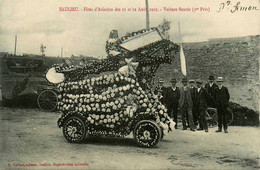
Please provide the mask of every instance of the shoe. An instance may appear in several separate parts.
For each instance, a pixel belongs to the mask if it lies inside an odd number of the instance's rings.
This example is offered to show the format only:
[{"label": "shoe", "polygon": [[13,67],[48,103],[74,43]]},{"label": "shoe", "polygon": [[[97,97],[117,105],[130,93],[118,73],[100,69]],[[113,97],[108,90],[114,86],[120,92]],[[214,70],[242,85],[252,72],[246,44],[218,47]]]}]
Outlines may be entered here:
[{"label": "shoe", "polygon": [[206,129],[205,132],[208,132],[208,129]]},{"label": "shoe", "polygon": [[181,129],[183,130],[187,130],[186,126],[185,128]]},{"label": "shoe", "polygon": [[221,131],[223,130],[219,129],[214,132],[223,132]]},{"label": "shoe", "polygon": [[203,128],[198,128],[200,129],[196,129],[199,131],[203,130]]},{"label": "shoe", "polygon": [[228,133],[227,129],[224,129],[224,132],[227,133]]},{"label": "shoe", "polygon": [[194,129],[190,129],[192,131],[196,131]]}]

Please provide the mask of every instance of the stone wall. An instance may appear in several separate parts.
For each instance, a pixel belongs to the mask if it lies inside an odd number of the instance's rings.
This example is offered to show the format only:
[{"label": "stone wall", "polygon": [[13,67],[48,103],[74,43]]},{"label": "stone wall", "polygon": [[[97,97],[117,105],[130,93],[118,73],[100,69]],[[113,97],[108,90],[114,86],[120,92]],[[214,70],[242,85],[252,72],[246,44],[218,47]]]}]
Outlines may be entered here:
[{"label": "stone wall", "polygon": [[[225,81],[224,85],[229,88],[231,96],[231,100],[239,104],[258,111],[259,102],[259,40],[260,40],[259,36],[251,36],[251,37],[216,39],[212,39],[207,42],[182,44],[186,60],[188,78],[196,79],[200,77],[206,84],[209,75],[213,75],[215,78],[219,76],[224,77]],[[167,87],[171,78],[175,78],[179,80],[183,77],[181,72],[179,55],[175,57],[171,65],[167,64],[160,66],[157,72],[157,77],[162,77],[166,82]]]}]

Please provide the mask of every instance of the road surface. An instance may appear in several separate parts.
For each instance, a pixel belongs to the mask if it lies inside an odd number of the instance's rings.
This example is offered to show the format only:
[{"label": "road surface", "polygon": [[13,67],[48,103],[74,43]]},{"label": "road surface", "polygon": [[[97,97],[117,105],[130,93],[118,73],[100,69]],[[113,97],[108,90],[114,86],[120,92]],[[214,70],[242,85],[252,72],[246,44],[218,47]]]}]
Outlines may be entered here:
[{"label": "road surface", "polygon": [[215,133],[216,128],[209,129],[209,133],[199,131],[193,132],[188,130],[184,131],[180,129],[170,133],[162,140],[156,148],[150,149],[137,147],[131,134],[125,138],[100,138],[88,137],[82,144],[72,144],[67,142],[63,136],[61,129],[57,128],[57,120],[59,117],[59,113],[43,112],[31,109],[15,109],[0,107],[0,154],[0,169],[58,169],[123,169],[221,169],[259,169],[260,149],[260,128],[254,127],[229,127],[229,133]]}]

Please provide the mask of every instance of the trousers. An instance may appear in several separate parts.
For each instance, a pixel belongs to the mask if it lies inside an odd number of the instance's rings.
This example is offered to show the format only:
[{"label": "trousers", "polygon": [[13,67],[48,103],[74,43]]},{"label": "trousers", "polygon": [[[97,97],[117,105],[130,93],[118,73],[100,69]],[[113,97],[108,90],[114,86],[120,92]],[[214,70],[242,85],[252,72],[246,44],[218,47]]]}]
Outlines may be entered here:
[{"label": "trousers", "polygon": [[227,107],[217,107],[218,117],[218,124],[219,130],[220,128],[221,130],[223,125],[224,129],[227,129],[227,114],[228,110],[227,112]]},{"label": "trousers", "polygon": [[169,108],[168,110],[168,114],[172,119],[173,117],[173,119],[177,126],[178,121],[177,120],[178,108],[176,107],[174,108]]},{"label": "trousers", "polygon": [[192,108],[188,107],[190,106],[185,105],[180,109],[181,113],[182,121],[183,128],[186,128],[186,117],[188,116],[189,123],[190,129],[194,129],[194,126],[192,112]]},{"label": "trousers", "polygon": [[207,130],[208,128],[206,117],[206,109],[202,110],[200,110],[199,115],[199,120],[201,128]]},{"label": "trousers", "polygon": [[200,113],[198,112],[200,112],[198,106],[197,108],[195,103],[193,106],[192,113],[193,117],[193,121],[196,126],[198,125],[199,117],[200,117]]}]

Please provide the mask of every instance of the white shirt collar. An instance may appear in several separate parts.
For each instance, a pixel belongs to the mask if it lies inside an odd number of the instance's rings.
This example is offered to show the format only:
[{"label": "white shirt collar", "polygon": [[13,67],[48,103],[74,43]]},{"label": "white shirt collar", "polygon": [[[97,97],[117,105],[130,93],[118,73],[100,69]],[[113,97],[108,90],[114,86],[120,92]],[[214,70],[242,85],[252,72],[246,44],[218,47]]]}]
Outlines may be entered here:
[{"label": "white shirt collar", "polygon": [[197,90],[198,90],[199,93],[201,89],[201,88],[200,86]]}]

